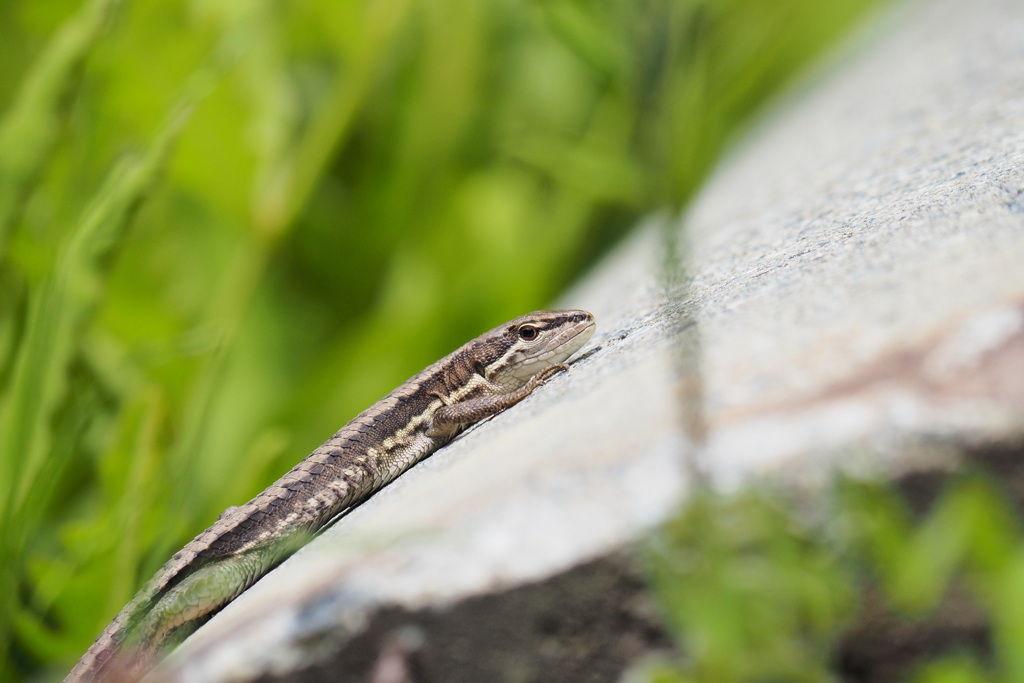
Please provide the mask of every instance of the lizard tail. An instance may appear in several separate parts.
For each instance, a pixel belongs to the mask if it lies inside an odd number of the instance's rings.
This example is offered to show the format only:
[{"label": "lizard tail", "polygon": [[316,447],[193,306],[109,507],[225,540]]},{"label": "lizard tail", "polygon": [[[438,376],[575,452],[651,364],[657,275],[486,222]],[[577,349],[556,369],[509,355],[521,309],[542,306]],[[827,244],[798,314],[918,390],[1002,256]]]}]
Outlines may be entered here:
[{"label": "lizard tail", "polygon": [[125,610],[117,616],[97,639],[64,680],[64,683],[133,683],[141,678],[151,665],[152,654],[139,650],[125,651],[123,647],[125,636],[125,622],[128,616]]}]

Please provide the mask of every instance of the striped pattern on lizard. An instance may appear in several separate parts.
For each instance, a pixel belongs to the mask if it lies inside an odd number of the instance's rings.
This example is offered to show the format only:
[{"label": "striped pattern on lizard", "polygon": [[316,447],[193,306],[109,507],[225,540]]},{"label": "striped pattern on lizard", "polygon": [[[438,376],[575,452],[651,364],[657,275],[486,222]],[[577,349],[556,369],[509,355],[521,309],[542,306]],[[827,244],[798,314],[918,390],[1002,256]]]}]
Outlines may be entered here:
[{"label": "striped pattern on lizard", "polygon": [[140,679],[166,650],[181,640],[254,583],[342,513],[360,503],[473,424],[494,415],[522,400],[551,376],[568,368],[563,362],[584,345],[596,329],[593,315],[583,310],[537,311],[496,327],[418,373],[348,423],[280,479],[243,506],[229,508],[212,525],[172,557],[115,618],[65,679],[65,683],[115,680],[124,683]]}]

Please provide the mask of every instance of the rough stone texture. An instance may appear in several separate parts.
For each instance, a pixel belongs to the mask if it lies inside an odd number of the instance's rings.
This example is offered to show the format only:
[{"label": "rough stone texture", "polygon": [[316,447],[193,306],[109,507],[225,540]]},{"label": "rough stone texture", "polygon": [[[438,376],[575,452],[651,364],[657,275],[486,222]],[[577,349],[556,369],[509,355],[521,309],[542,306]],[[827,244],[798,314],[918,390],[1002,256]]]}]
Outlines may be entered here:
[{"label": "rough stone texture", "polygon": [[766,474],[810,486],[838,465],[855,470],[899,471],[939,461],[956,450],[913,445],[1009,440],[1024,423],[1024,6],[1020,0],[921,0],[890,14],[877,37],[760,126],[716,174],[685,220],[688,264],[662,278],[663,245],[680,233],[651,221],[562,302],[594,311],[600,330],[581,360],[527,400],[455,442],[359,508],[214,618],[157,670],[161,680],[318,680],[352,669],[354,679],[381,681],[500,680],[504,681],[615,680],[633,654],[667,646],[663,629],[622,550],[670,512],[696,473],[726,488]]},{"label": "rough stone texture", "polygon": [[942,0],[918,3],[900,17],[900,30],[818,89],[808,102],[779,114],[718,174],[689,216],[693,305],[701,332],[705,412],[709,436],[705,458],[716,477],[728,482],[755,468],[792,469],[794,459],[829,447],[847,451],[851,442],[919,435],[995,436],[1020,428],[1024,401],[1024,78],[1024,4],[1011,0],[964,3]]}]

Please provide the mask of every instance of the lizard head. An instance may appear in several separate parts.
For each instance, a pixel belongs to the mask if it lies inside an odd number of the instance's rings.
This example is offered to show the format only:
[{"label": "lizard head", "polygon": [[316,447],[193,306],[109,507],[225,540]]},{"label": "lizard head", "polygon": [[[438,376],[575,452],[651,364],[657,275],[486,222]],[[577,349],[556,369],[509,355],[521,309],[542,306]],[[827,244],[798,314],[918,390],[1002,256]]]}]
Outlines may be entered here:
[{"label": "lizard head", "polygon": [[536,311],[515,319],[483,335],[478,357],[485,378],[492,382],[514,388],[523,385],[533,376],[550,366],[562,363],[586,343],[594,333],[596,325],[592,314],[582,310],[559,310],[555,311]]}]

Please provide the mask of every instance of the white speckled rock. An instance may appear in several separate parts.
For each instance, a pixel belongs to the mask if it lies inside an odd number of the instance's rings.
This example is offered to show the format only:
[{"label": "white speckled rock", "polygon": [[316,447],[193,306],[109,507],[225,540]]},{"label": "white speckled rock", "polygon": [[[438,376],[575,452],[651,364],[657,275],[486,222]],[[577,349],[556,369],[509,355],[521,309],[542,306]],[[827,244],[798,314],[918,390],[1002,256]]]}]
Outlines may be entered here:
[{"label": "white speckled rock", "polygon": [[835,447],[845,451],[857,440],[952,434],[992,437],[1019,429],[1024,413],[1024,77],[1024,4],[1009,0],[963,3],[944,0],[914,4],[915,12],[902,12],[900,31],[818,88],[809,100],[777,113],[716,175],[688,216],[693,280],[690,305],[700,328],[708,441],[704,459],[719,478],[732,481],[752,470],[791,468],[793,458]]},{"label": "white speckled rock", "polygon": [[[1018,0],[921,0],[890,15],[881,36],[761,125],[716,174],[687,217],[688,286],[669,295],[660,283],[661,232],[647,225],[562,301],[595,312],[600,329],[584,359],[521,404],[475,430],[423,463],[338,524],[215,617],[156,671],[161,681],[358,680],[379,665],[398,666],[415,651],[425,680],[564,680],[605,667],[586,680],[614,680],[632,653],[620,632],[590,643],[581,664],[558,638],[533,622],[579,614],[586,634],[613,616],[621,632],[655,621],[640,605],[629,572],[600,564],[663,519],[686,489],[689,462],[726,487],[766,473],[809,482],[852,453],[864,453],[864,466],[903,468],[908,451],[897,446],[922,437],[1007,439],[1024,421],[1024,4]],[[596,611],[589,608],[602,590],[615,598]]]}]

